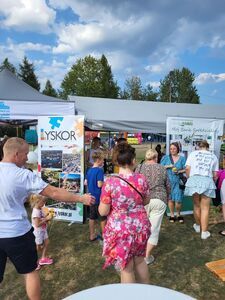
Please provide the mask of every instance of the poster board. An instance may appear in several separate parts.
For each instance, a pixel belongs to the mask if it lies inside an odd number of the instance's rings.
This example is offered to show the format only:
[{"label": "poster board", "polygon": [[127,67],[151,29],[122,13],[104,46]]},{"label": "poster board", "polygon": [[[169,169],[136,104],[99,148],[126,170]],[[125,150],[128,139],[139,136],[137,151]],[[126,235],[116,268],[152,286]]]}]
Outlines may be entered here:
[{"label": "poster board", "polygon": [[219,158],[220,149],[221,145],[221,138],[223,134],[224,120],[208,119],[191,118],[175,117],[167,117],[167,152],[169,155],[169,144],[172,142],[178,142],[180,146],[180,152],[186,157],[193,151],[197,149],[197,145],[199,141],[205,140],[208,142],[210,147],[209,150],[215,153],[218,158]]},{"label": "poster board", "polygon": [[[197,149],[197,145],[199,141],[203,140],[207,140],[210,146],[210,151],[214,152],[219,159],[221,143],[221,137],[223,134],[224,124],[224,120],[223,120],[196,118],[172,117],[167,117],[167,127],[166,131],[167,133],[166,137],[167,141],[167,154],[169,154],[169,147],[170,143],[174,142],[178,142],[180,147],[180,153],[187,158],[189,154],[193,151]],[[193,208],[192,197],[187,197],[185,196],[182,203],[182,215],[193,213]]]},{"label": "poster board", "polygon": [[[50,183],[51,185],[65,189],[73,193],[82,194],[83,192],[84,170],[84,116],[77,115],[75,116],[60,116],[56,117],[49,116],[43,117],[39,117],[38,120],[38,170],[43,180]],[[50,200],[47,206],[54,210],[56,220],[57,219],[72,222],[83,222],[83,205],[79,203],[72,204],[68,203],[60,203]]]}]

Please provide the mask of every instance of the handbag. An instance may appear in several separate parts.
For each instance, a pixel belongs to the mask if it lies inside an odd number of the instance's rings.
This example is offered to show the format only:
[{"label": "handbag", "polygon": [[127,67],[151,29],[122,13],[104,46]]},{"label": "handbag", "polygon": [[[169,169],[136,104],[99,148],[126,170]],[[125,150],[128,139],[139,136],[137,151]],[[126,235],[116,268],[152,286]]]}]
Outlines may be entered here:
[{"label": "handbag", "polygon": [[187,181],[187,178],[182,174],[184,173],[180,173],[179,176],[179,187],[182,191],[183,190],[185,189],[185,185]]},{"label": "handbag", "polygon": [[[185,185],[187,181],[187,179],[184,175],[183,173],[180,173],[178,174],[179,178],[179,187],[181,190],[185,190]],[[170,159],[172,164],[174,165],[174,161],[173,160],[172,155],[169,155]]]}]

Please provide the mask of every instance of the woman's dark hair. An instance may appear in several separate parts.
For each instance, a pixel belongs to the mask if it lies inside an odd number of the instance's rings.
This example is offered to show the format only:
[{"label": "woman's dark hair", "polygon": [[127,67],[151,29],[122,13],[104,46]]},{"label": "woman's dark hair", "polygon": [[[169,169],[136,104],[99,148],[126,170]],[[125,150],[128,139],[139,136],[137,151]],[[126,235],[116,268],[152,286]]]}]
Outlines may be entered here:
[{"label": "woman's dark hair", "polygon": [[115,148],[115,159],[119,166],[131,165],[133,160],[136,156],[135,152],[135,148],[131,147],[129,144],[125,143],[120,143],[122,144],[118,144]]},{"label": "woman's dark hair", "polygon": [[162,145],[158,144],[157,145],[155,148],[155,149],[157,152],[161,152],[161,146]]},{"label": "woman's dark hair", "polygon": [[198,143],[199,148],[204,148],[209,149],[209,145],[207,141],[205,140],[201,141]]},{"label": "woman's dark hair", "polygon": [[123,143],[127,143],[127,139],[122,137],[121,137],[117,139],[117,144]]},{"label": "woman's dark hair", "polygon": [[177,149],[177,153],[179,153],[180,149],[179,144],[176,142],[174,142],[169,145],[172,146],[172,145],[176,147]]}]

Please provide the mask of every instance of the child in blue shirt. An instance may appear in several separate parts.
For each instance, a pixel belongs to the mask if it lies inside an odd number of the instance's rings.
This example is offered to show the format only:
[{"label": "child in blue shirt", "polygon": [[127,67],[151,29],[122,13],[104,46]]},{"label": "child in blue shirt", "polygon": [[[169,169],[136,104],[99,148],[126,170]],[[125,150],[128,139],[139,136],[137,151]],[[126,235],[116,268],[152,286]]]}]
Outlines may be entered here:
[{"label": "child in blue shirt", "polygon": [[104,227],[106,223],[106,217],[101,217],[98,211],[98,208],[100,200],[101,190],[103,184],[104,178],[103,166],[104,162],[104,156],[102,151],[98,150],[92,153],[92,158],[94,163],[92,167],[88,169],[86,176],[85,184],[87,185],[88,191],[91,195],[95,197],[95,204],[91,206],[90,207],[89,225],[90,235],[90,241],[94,241],[98,239],[98,237],[96,234],[95,230],[95,226],[96,220],[100,219],[101,230],[103,231]]}]

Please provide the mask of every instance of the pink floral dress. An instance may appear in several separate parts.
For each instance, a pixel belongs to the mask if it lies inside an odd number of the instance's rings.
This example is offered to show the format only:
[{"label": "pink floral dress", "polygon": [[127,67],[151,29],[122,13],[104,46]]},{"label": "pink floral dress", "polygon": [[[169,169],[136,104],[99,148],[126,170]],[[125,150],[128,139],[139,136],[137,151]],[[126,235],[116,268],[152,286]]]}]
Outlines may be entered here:
[{"label": "pink floral dress", "polygon": [[[106,259],[103,268],[105,268],[114,264],[116,269],[120,270],[124,269],[133,256],[145,256],[145,252],[148,239],[150,235],[150,229],[151,225],[147,216],[141,196],[129,185],[119,178],[111,176],[112,177],[107,178],[103,185],[101,195],[101,202],[105,204],[110,204],[111,208],[103,234],[104,239],[103,248],[103,255]],[[128,181],[145,197],[148,195],[148,184],[143,174],[134,174],[124,175],[118,174]]]}]

